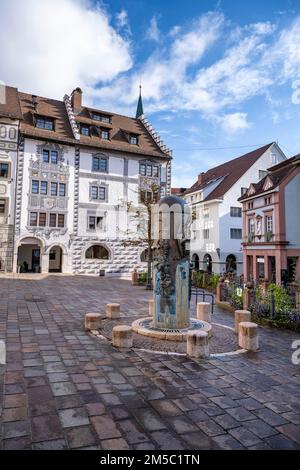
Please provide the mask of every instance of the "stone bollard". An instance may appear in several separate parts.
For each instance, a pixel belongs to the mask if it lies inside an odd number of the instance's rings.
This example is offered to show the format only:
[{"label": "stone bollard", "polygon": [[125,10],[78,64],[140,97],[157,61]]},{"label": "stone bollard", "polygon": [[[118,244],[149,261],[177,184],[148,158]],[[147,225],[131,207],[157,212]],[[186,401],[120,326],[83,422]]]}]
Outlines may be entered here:
[{"label": "stone bollard", "polygon": [[104,316],[98,313],[87,313],[85,316],[85,329],[88,330],[96,330],[102,327],[102,321],[104,317]]},{"label": "stone bollard", "polygon": [[133,339],[132,330],[130,326],[124,325],[118,325],[113,328],[112,337],[112,342],[113,346],[121,348],[131,348],[133,344]]},{"label": "stone bollard", "polygon": [[219,281],[219,282],[216,289],[216,300],[217,302],[221,302],[223,299],[223,293],[224,283],[223,281]]},{"label": "stone bollard", "polygon": [[201,358],[208,358],[209,356],[209,347],[208,336],[207,332],[203,331],[189,331],[187,334],[187,355],[192,357]]},{"label": "stone bollard", "polygon": [[246,322],[240,322],[239,325],[239,332],[238,343],[241,348],[252,351],[256,351],[259,347],[258,334],[258,326],[256,323],[250,322],[244,321]]},{"label": "stone bollard", "polygon": [[235,313],[235,333],[239,334],[239,323],[242,322],[250,322],[251,320],[251,312],[247,310],[236,310]]},{"label": "stone bollard", "polygon": [[149,311],[149,317],[153,317],[154,315],[154,301],[153,299],[149,299],[148,303]]},{"label": "stone bollard", "polygon": [[137,286],[138,284],[138,273],[136,269],[134,269],[132,273],[131,282],[132,286]]},{"label": "stone bollard", "polygon": [[197,319],[205,321],[209,323],[211,323],[211,304],[207,302],[198,302],[197,305]]},{"label": "stone bollard", "polygon": [[244,310],[248,310],[250,305],[250,292],[248,288],[246,286],[243,291],[243,308]]},{"label": "stone bollard", "polygon": [[6,351],[5,342],[1,340],[0,341],[0,365],[2,365],[6,364]]},{"label": "stone bollard", "polygon": [[107,318],[114,319],[120,318],[120,304],[115,303],[111,303],[106,305],[106,314]]}]

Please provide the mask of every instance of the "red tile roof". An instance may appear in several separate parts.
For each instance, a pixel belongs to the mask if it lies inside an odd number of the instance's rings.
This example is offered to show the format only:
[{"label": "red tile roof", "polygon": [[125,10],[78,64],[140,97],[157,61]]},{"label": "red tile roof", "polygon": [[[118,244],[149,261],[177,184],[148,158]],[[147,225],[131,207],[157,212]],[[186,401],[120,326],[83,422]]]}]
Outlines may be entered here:
[{"label": "red tile roof", "polygon": [[[294,171],[295,167],[295,163],[300,164],[300,154],[297,155],[278,164],[273,166],[268,169],[269,173],[257,183],[252,183],[251,185],[255,191],[250,194],[246,193],[237,200],[241,201],[241,202],[249,198],[256,197],[256,196],[270,191],[270,189],[274,189],[280,185],[288,175]],[[267,188],[269,189],[264,190],[265,183],[268,178],[273,184],[272,188]]]},{"label": "red tile roof", "polygon": [[[90,125],[91,132],[91,136],[80,135],[80,141],[75,139],[70,124],[64,101],[50,99],[43,97],[36,97],[36,109],[33,108],[32,101],[32,95],[19,92],[20,103],[22,112],[24,117],[24,121],[21,126],[21,131],[24,135],[41,139],[48,139],[57,141],[68,144],[82,145],[107,150],[116,150],[141,155],[157,157],[171,158],[161,150],[140,120],[122,115],[94,109],[92,110],[100,114],[102,113],[111,116],[111,125],[92,119],[89,111],[91,108],[83,107],[79,113],[74,116],[78,124],[82,123]],[[55,130],[51,131],[34,127],[33,115],[35,114],[55,118]],[[95,126],[106,128],[110,129],[110,140],[105,140],[100,138]],[[124,134],[123,130],[138,135],[138,145],[134,145],[129,143]]]},{"label": "red tile roof", "polygon": [[18,94],[18,90],[13,87],[0,85],[1,89],[0,91],[1,95],[4,94],[4,98],[5,102],[3,104],[0,99],[0,116],[7,117],[14,119],[23,119],[19,101]]},{"label": "red tile roof", "polygon": [[200,177],[200,182],[197,180],[192,187],[185,192],[185,194],[193,193],[193,192],[204,189],[212,183],[220,179],[220,183],[216,187],[204,200],[205,201],[221,198],[264,153],[268,149],[275,143],[271,143],[266,145],[253,151],[208,170],[206,173],[202,173]]}]

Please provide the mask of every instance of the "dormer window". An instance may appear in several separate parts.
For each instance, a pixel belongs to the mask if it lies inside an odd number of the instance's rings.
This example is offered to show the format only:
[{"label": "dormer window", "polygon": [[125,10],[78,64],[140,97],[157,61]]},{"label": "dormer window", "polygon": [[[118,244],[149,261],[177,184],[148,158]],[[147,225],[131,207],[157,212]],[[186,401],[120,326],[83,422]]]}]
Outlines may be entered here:
[{"label": "dormer window", "polygon": [[90,136],[90,127],[86,125],[81,125],[80,130],[82,135],[86,136]]},{"label": "dormer window", "polygon": [[137,135],[131,134],[130,135],[129,140],[130,144],[134,145],[138,145],[138,139]]},{"label": "dormer window", "polygon": [[35,127],[42,129],[54,131],[54,119],[51,118],[38,116],[37,118],[36,116]]},{"label": "dormer window", "polygon": [[94,113],[92,115],[92,119],[94,120],[101,121],[101,122],[110,124],[111,122],[111,116],[102,114],[98,114]]},{"label": "dormer window", "polygon": [[101,129],[100,131],[101,139],[105,140],[109,140],[109,131],[105,129]]}]

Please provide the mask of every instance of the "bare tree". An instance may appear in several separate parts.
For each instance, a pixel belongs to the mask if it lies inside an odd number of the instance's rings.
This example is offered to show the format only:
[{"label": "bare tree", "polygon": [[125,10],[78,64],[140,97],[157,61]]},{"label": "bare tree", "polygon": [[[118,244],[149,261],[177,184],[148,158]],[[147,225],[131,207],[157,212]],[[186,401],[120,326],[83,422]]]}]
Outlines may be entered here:
[{"label": "bare tree", "polygon": [[131,228],[127,229],[127,235],[133,235],[133,237],[123,241],[124,246],[132,245],[135,246],[145,245],[147,252],[147,289],[152,290],[152,273],[153,251],[152,224],[152,209],[154,204],[157,203],[160,198],[160,186],[150,178],[144,178],[143,183],[139,191],[138,198],[139,196],[139,205],[135,206],[132,202],[125,202],[127,212],[136,223]]}]

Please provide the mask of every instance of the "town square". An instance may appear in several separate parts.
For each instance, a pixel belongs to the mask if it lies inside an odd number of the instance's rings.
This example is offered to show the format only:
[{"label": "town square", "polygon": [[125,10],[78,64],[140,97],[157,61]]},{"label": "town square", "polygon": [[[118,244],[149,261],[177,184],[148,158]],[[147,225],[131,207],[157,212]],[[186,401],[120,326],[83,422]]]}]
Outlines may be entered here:
[{"label": "town square", "polygon": [[[184,11],[181,3],[168,17],[168,2],[111,1],[106,4],[92,0],[0,0],[0,7],[7,24],[0,33],[0,88],[0,451],[4,457],[7,451],[54,451],[71,456],[70,450],[89,451],[102,464],[135,467],[139,461],[145,464],[200,465],[202,451],[283,451],[300,450],[300,147],[298,138],[300,73],[300,8],[296,0],[273,0],[266,5],[228,1],[188,1]],[[16,26],[21,17],[30,47]],[[49,24],[40,25],[42,16],[48,16]],[[11,50],[18,51],[18,58],[12,59]]]}]

